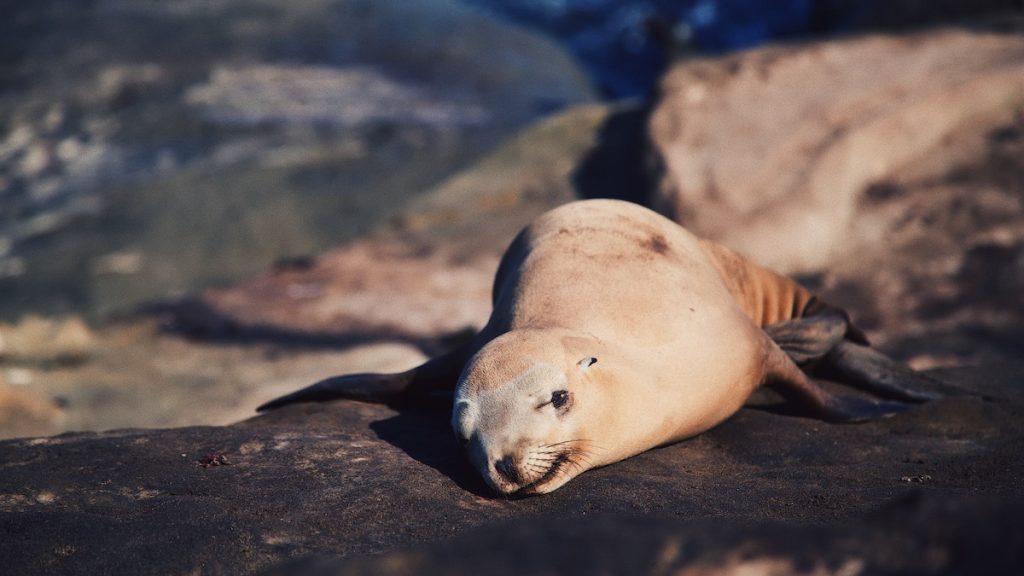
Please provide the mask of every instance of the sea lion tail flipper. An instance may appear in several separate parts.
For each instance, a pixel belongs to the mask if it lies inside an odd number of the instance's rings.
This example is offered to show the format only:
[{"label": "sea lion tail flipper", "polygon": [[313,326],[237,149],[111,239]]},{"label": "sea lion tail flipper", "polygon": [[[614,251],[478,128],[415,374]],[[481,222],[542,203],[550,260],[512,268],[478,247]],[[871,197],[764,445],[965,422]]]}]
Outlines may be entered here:
[{"label": "sea lion tail flipper", "polygon": [[866,399],[832,394],[804,374],[788,355],[773,342],[768,341],[769,351],[766,359],[767,369],[765,384],[780,394],[785,400],[825,421],[840,423],[852,423],[869,421],[891,416],[909,409],[908,405],[896,402],[878,402]]},{"label": "sea lion tail flipper", "polygon": [[825,364],[830,371],[834,372],[839,381],[883,397],[905,402],[920,403],[939,399],[943,396],[934,389],[943,386],[934,379],[888,357],[876,350],[847,341],[842,341],[825,356]]},{"label": "sea lion tail flipper", "polygon": [[845,311],[812,297],[802,311],[799,318],[765,327],[765,331],[798,365],[819,359],[813,370],[823,376],[886,398],[903,402],[920,403],[938,399],[942,397],[935,389],[942,387],[941,383],[902,364],[869,347],[867,337],[852,322]]},{"label": "sea lion tail flipper", "polygon": [[764,330],[773,341],[797,364],[801,364],[824,357],[843,340],[848,328],[848,321],[840,314],[824,314],[818,316],[804,317],[766,326]]}]

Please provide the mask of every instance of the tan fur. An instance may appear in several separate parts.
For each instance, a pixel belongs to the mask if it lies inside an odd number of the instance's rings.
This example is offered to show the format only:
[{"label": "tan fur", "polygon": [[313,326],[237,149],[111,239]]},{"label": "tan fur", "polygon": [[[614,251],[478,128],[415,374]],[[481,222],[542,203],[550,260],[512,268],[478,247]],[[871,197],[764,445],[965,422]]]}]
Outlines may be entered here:
[{"label": "tan fur", "polygon": [[[672,221],[637,205],[611,200],[589,200],[565,205],[540,217],[518,237],[504,258],[495,282],[493,316],[476,341],[480,348],[467,364],[456,388],[453,428],[467,439],[470,459],[498,492],[549,492],[586,469],[615,462],[651,448],[703,432],[731,416],[768,377],[790,377],[799,370],[759,327],[799,316],[812,297],[795,283],[748,261],[727,249],[697,238]],[[571,394],[571,406],[562,412],[547,403],[557,389]],[[506,456],[517,468],[502,476],[494,464]],[[580,366],[581,358],[596,357],[594,365]]]}]

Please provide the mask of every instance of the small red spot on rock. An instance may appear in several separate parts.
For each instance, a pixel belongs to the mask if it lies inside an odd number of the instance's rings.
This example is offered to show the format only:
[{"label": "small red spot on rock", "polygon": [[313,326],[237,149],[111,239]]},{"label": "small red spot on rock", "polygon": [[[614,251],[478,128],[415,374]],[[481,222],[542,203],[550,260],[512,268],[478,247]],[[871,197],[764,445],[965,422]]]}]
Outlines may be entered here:
[{"label": "small red spot on rock", "polygon": [[230,464],[225,454],[218,452],[210,452],[197,461],[202,467],[207,468],[213,466],[221,466]]}]

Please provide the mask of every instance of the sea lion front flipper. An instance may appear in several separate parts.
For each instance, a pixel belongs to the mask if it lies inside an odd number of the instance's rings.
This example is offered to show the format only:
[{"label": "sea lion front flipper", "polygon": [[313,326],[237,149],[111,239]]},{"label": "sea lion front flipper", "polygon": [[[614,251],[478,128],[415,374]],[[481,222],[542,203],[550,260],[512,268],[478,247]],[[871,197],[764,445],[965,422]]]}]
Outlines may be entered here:
[{"label": "sea lion front flipper", "polygon": [[848,322],[843,316],[836,314],[825,314],[816,316],[800,318],[770,325],[763,328],[769,337],[798,365],[824,357],[843,340],[848,328]]},{"label": "sea lion front flipper", "polygon": [[943,395],[933,390],[939,384],[934,379],[888,357],[876,350],[847,341],[842,341],[825,356],[823,367],[834,374],[839,381],[883,397],[905,402],[920,403],[940,399]]},{"label": "sea lion front flipper", "polygon": [[319,402],[336,399],[348,399],[393,405],[403,405],[438,399],[450,402],[457,381],[464,365],[476,348],[475,343],[471,341],[448,353],[434,358],[417,367],[405,372],[388,374],[370,373],[342,375],[329,378],[263,404],[256,409],[260,412],[299,402]]},{"label": "sea lion front flipper", "polygon": [[833,394],[824,389],[805,374],[782,349],[772,341],[768,341],[769,350],[766,359],[766,377],[765,384],[777,392],[788,402],[805,411],[810,415],[826,421],[840,423],[858,423],[888,417],[909,409],[908,405],[895,402],[877,402],[871,400]]},{"label": "sea lion front flipper", "polygon": [[412,378],[409,372],[391,374],[367,373],[344,375],[327,378],[309,386],[262,404],[256,410],[260,412],[278,408],[285,405],[304,402],[320,402],[335,399],[350,399],[374,403],[388,403],[405,387]]}]

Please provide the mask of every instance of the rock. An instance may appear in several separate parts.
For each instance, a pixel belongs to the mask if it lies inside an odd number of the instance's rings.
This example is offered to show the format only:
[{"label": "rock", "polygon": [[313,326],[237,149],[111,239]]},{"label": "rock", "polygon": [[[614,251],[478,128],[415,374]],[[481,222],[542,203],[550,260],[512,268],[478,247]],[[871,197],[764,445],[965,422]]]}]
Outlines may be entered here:
[{"label": "rock", "polygon": [[234,70],[226,68],[214,70],[209,83],[191,88],[185,96],[189,103],[201,107],[206,115],[216,122],[247,126],[305,124],[357,129],[383,122],[445,126],[480,125],[487,121],[489,115],[481,106],[459,105],[432,98],[413,85],[402,84],[370,68],[352,68],[262,65]]},{"label": "rock", "polygon": [[[7,90],[0,97],[0,112],[12,126],[0,143],[0,236],[9,247],[0,257],[0,318],[14,318],[27,311],[53,314],[82,313],[94,319],[130,310],[145,302],[229,284],[261,272],[278,259],[313,254],[369,232],[411,200],[533,120],[595,97],[585,74],[554,42],[454,0],[315,0],[299,3],[229,0],[214,3],[144,2],[130,5],[114,0],[75,4],[48,0],[16,3],[0,26],[0,51],[13,55],[0,77]],[[109,254],[138,254],[135,265],[110,268]]]},{"label": "rock", "polygon": [[[0,422],[0,438],[55,434],[71,431],[228,424],[250,417],[258,404],[310,383],[340,373],[404,370],[424,362],[426,356],[413,345],[396,342],[355,342],[346,335],[306,333],[290,341],[281,339],[262,342],[243,339],[215,345],[196,343],[163,333],[150,319],[98,327],[94,332],[87,362],[71,362],[37,358],[30,363],[21,356],[0,364],[0,377],[5,377],[13,398]],[[27,428],[19,422],[44,420],[48,427]],[[55,405],[60,408],[58,419],[38,416],[53,413]]]},{"label": "rock", "polygon": [[482,325],[490,312],[490,293],[498,258],[492,254],[479,255],[469,259],[459,259],[449,247],[419,249],[408,243],[365,240],[324,254],[311,269],[282,271],[262,276],[234,288],[208,291],[200,301],[186,301],[172,309],[175,327],[190,334],[208,337],[226,337],[264,332],[262,339],[271,339],[274,333],[327,333],[354,340],[391,338],[417,343]]},{"label": "rock", "polygon": [[206,290],[198,301],[188,300],[170,310],[175,326],[187,333],[220,337],[246,334],[268,341],[285,334],[328,333],[367,339],[392,338],[422,344],[462,330],[482,327],[490,312],[491,283],[501,254],[519,230],[542,212],[579,196],[575,180],[580,163],[598,148],[601,129],[615,116],[632,112],[595,105],[577,107],[526,130],[465,171],[460,172],[404,207],[393,219],[365,239],[326,253],[304,266],[277,270],[231,288]]},{"label": "rock", "polygon": [[6,383],[1,371],[0,374],[0,438],[40,436],[52,435],[61,431],[65,421],[65,415],[56,403],[43,397],[24,386],[14,386]]},{"label": "rock", "polygon": [[872,36],[800,46],[770,47],[713,60],[679,62],[662,82],[662,94],[652,115],[650,130],[654,150],[665,168],[656,205],[696,232],[719,241],[785,273],[816,272],[828,266],[849,235],[863,190],[904,164],[929,153],[960,126],[1009,115],[1022,104],[1020,95],[1024,89],[1024,40],[1019,35],[947,30],[902,36]]},{"label": "rock", "polygon": [[[963,392],[883,421],[846,426],[748,408],[706,434],[584,474],[550,495],[512,500],[490,497],[452,439],[446,411],[396,412],[384,407],[353,402],[293,406],[230,426],[143,431],[130,430],[0,442],[0,552],[8,569],[19,574],[68,573],[251,573],[307,559],[350,558],[436,544],[437,548],[353,561],[338,570],[428,572],[449,567],[461,541],[480,547],[463,558],[473,567],[493,548],[494,568],[562,566],[568,550],[588,549],[596,561],[608,555],[613,574],[658,558],[673,570],[718,569],[738,562],[765,568],[823,566],[822,571],[849,565],[850,573],[976,573],[976,568],[1020,565],[1020,514],[1024,408],[1019,367],[943,371],[932,373]],[[921,495],[921,504],[891,502]],[[927,477],[927,482],[905,482],[903,477]]]},{"label": "rock", "polygon": [[949,502],[935,496],[912,493],[864,519],[813,526],[791,525],[759,521],[742,527],[718,521],[667,519],[603,514],[588,518],[521,519],[472,531],[444,543],[374,556],[343,560],[332,557],[316,557],[287,563],[263,572],[266,576],[302,573],[317,576],[360,574],[417,574],[448,575],[475,573],[502,575],[554,573],[568,575],[609,574],[675,574],[681,576],[737,576],[744,573],[768,576],[811,575],[840,575],[874,573],[905,574],[1013,573],[1024,560],[1016,544],[1024,533],[1021,503],[1010,500],[971,498]]},{"label": "rock", "polygon": [[70,317],[59,319],[28,315],[15,324],[0,324],[0,361],[26,363],[63,363],[83,361],[91,355],[95,346],[95,337],[88,325],[79,317]]},{"label": "rock", "polygon": [[857,321],[867,329],[874,343],[922,368],[944,365],[1012,362],[1024,355],[1024,332],[1020,328],[1024,312],[1019,295],[1024,288],[1024,161],[1024,106],[1014,116],[995,122],[977,121],[954,132],[936,148],[868,187],[856,206],[857,216],[824,273],[804,279],[830,301],[842,302],[853,310]]}]

